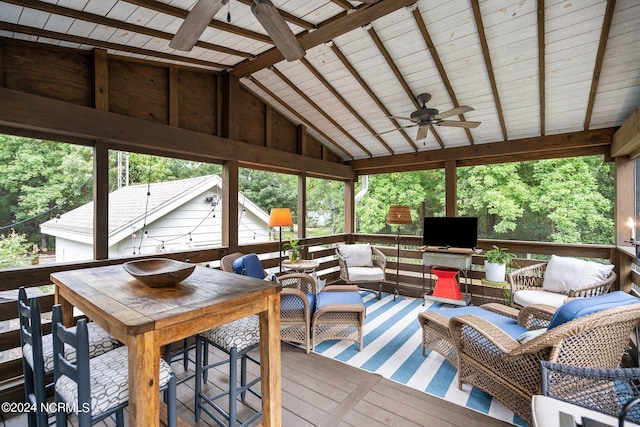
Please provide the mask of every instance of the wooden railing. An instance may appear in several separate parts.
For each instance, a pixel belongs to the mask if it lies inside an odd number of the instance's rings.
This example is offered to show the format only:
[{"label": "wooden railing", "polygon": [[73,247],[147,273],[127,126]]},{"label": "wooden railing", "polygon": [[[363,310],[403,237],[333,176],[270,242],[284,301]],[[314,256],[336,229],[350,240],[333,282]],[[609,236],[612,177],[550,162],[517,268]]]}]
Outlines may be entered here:
[{"label": "wooden railing", "polygon": [[[302,257],[319,261],[318,275],[329,283],[339,281],[339,268],[335,253],[336,245],[342,243],[369,243],[381,249],[387,257],[387,271],[384,291],[393,292],[398,277],[401,293],[408,296],[420,297],[424,282],[427,287],[432,285],[429,276],[424,274],[422,263],[422,254],[418,249],[422,244],[422,238],[414,236],[400,236],[400,261],[398,265],[395,235],[342,234],[301,239]],[[507,248],[518,256],[514,261],[520,266],[529,265],[544,257],[548,258],[551,254],[607,260],[616,266],[619,277],[634,277],[630,266],[635,257],[608,245],[575,245],[517,241],[482,240],[478,243],[481,249],[488,250],[494,245]],[[0,401],[22,401],[24,397],[22,385],[22,365],[18,327],[16,296],[11,292],[11,297],[0,299],[0,321],[9,327],[0,328],[0,352],[6,355],[0,361]],[[133,259],[146,258],[140,256],[105,260],[35,266],[0,271],[0,291],[14,291],[23,286],[28,288],[51,284],[50,274],[54,272],[107,265],[120,264]],[[230,248],[222,248],[161,254],[164,257],[206,265],[217,269],[220,259],[226,254],[237,251],[245,253],[255,252],[259,255],[266,270],[278,271],[278,243],[274,241]],[[502,295],[501,290],[491,289],[482,286],[480,279],[484,277],[483,264],[484,256],[473,256],[473,266],[471,271],[473,303],[477,304],[490,300],[499,300]],[[50,311],[54,301],[52,294],[39,298],[40,307],[43,312]],[[49,333],[50,325],[44,324],[44,332]],[[399,266],[399,275],[395,274]]]}]

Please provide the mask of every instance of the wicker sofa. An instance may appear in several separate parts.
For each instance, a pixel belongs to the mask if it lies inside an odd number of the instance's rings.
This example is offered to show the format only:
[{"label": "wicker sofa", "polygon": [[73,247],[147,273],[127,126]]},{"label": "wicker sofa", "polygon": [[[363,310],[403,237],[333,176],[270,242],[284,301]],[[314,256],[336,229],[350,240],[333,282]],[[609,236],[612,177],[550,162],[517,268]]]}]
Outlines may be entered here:
[{"label": "wicker sofa", "polygon": [[558,307],[569,298],[590,297],[601,295],[607,293],[617,278],[612,266],[568,257],[558,257],[553,255],[550,261],[532,265],[513,271],[506,276],[511,289],[512,299],[516,305],[521,306],[536,304],[545,304]]}]

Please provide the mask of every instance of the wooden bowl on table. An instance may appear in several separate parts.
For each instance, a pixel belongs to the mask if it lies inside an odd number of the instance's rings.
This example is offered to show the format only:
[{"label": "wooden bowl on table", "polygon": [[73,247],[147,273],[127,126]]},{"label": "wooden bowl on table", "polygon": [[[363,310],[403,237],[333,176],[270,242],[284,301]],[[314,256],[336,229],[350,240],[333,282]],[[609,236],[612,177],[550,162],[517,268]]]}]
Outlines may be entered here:
[{"label": "wooden bowl on table", "polygon": [[147,259],[127,262],[123,264],[123,268],[132,276],[140,281],[145,285],[153,288],[174,286],[184,280],[191,275],[195,268],[195,264],[191,264],[170,259],[158,258]]}]

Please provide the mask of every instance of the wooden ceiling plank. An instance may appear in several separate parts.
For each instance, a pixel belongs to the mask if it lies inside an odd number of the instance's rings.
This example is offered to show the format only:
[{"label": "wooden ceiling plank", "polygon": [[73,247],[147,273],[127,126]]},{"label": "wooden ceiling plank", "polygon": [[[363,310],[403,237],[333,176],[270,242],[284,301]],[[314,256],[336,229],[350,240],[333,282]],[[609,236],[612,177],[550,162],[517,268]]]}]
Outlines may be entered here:
[{"label": "wooden ceiling plank", "polygon": [[584,127],[583,125],[584,130],[588,130],[589,128],[596,96],[598,85],[603,64],[605,51],[614,12],[616,0],[607,0],[606,12],[603,21],[597,54],[594,68],[587,109],[585,116]]},{"label": "wooden ceiling plank", "polygon": [[[437,68],[453,104],[455,109],[460,106],[460,105],[455,94],[441,60],[433,42],[429,34],[425,23],[418,7],[415,7],[412,12],[414,18],[435,64]],[[465,131],[468,137],[470,144],[474,144],[473,136],[468,128],[464,128]],[[460,120],[465,121],[464,114],[459,115]]]},{"label": "wooden ceiling plank", "polygon": [[0,22],[0,30],[33,35],[37,37],[43,37],[51,39],[92,46],[146,56],[165,59],[173,61],[215,68],[222,70],[227,69],[228,65],[187,57],[155,51],[93,39],[65,34],[29,27],[2,22]]},{"label": "wooden ceiling plank", "polygon": [[360,84],[373,100],[380,109],[390,120],[401,134],[414,149],[415,151],[419,151],[416,145],[396,119],[392,117],[391,113],[373,91],[369,85],[368,85],[346,57],[336,45],[335,42],[331,44],[331,49],[341,61],[345,67],[349,70],[352,75]]},{"label": "wooden ceiling plank", "polygon": [[[218,20],[213,19],[208,25],[209,27],[244,37],[250,38],[264,43],[273,44],[273,41],[266,35],[256,32],[244,29]],[[189,12],[188,10],[183,9],[154,0],[126,0],[130,3],[172,16],[185,19]]]},{"label": "wooden ceiling plank", "polygon": [[371,171],[377,168],[394,168],[398,170],[403,169],[408,165],[413,165],[427,162],[454,160],[460,162],[481,161],[486,158],[501,157],[505,159],[522,155],[537,156],[544,152],[551,152],[559,150],[575,150],[580,148],[602,146],[608,150],[611,145],[616,128],[606,128],[601,129],[527,138],[493,143],[487,143],[470,146],[449,148],[442,150],[432,150],[416,153],[379,157],[371,159],[359,159],[348,162],[359,175],[361,170]]},{"label": "wooden ceiling plank", "polygon": [[376,132],[364,119],[340,94],[319,72],[304,58],[299,59],[307,68],[332,94],[353,116],[355,118],[371,133],[390,154],[394,154],[393,150]]},{"label": "wooden ceiling plank", "polygon": [[[399,9],[415,3],[416,0],[395,0],[391,1],[381,1],[355,9],[352,13],[343,12],[343,13],[318,25],[317,29],[298,36],[298,38],[304,48],[309,49],[334,39],[341,35],[374,21]],[[239,77],[243,77],[270,66],[284,59],[283,55],[276,49],[272,49],[259,55],[253,60],[246,60],[235,67],[231,73]]]},{"label": "wooden ceiling plank", "polygon": [[[100,25],[132,32],[166,40],[171,40],[175,34],[169,33],[138,25],[86,12],[39,1],[35,0],[4,0],[5,2],[14,4],[32,9],[80,20]],[[196,46],[243,58],[254,58],[253,54],[210,43],[202,42],[197,42]],[[224,67],[229,69],[229,66]]]},{"label": "wooden ceiling plank", "polygon": [[[314,124],[307,121],[305,117],[296,110],[292,108],[274,93],[252,76],[245,77],[279,103],[286,108],[302,122],[315,131],[328,141],[332,143],[336,147],[349,157],[350,159],[354,159],[354,156],[347,150],[321,130],[314,125]],[[249,91],[250,89],[246,85],[245,86]],[[265,102],[267,105],[269,104]]]},{"label": "wooden ceiling plank", "polygon": [[345,129],[338,123],[323,109],[318,105],[307,95],[301,90],[279,70],[274,66],[268,68],[301,97],[321,114],[345,135],[364,152],[370,157],[372,157],[372,153],[365,147]]},{"label": "wooden ceiling plank", "polygon": [[[481,13],[478,0],[471,0],[476,26],[484,57],[485,65],[489,78],[495,104],[503,136],[503,140],[508,140],[508,135],[505,121],[493,68]],[[542,73],[542,79],[544,82],[544,73]],[[544,2],[544,0],[539,0],[539,2]],[[544,63],[544,55],[542,60]]]}]

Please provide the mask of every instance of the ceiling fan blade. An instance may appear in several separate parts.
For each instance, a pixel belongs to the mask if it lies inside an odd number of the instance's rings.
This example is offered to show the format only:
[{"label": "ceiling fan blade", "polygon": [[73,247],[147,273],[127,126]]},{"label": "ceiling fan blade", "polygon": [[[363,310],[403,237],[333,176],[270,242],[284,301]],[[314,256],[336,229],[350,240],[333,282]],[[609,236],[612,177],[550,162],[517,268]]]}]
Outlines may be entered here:
[{"label": "ceiling fan blade", "polygon": [[389,116],[387,117],[395,119],[404,120],[414,121],[416,120],[409,117],[393,116]]},{"label": "ceiling fan blade", "polygon": [[190,51],[194,46],[206,28],[213,18],[222,7],[228,3],[228,0],[199,0],[188,14],[183,23],[169,44],[170,48],[183,51]]},{"label": "ceiling fan blade", "polygon": [[376,134],[376,136],[378,136],[392,132],[397,131],[417,126],[418,125],[417,123],[415,124],[409,125],[397,128],[392,129]]},{"label": "ceiling fan blade", "polygon": [[461,127],[464,128],[474,128],[478,127],[481,123],[482,122],[472,121],[457,121],[447,120],[444,120],[434,123],[439,126]]},{"label": "ceiling fan blade", "polygon": [[426,138],[428,133],[429,126],[420,126],[417,133],[416,140],[421,140]]},{"label": "ceiling fan blade", "polygon": [[293,61],[304,57],[306,53],[304,49],[277,9],[270,0],[254,0],[251,6],[251,11],[262,25],[278,49],[283,55],[287,61]]},{"label": "ceiling fan blade", "polygon": [[441,119],[452,116],[466,113],[474,110],[472,107],[464,105],[452,109],[444,112],[442,112],[432,117],[436,119]]}]

